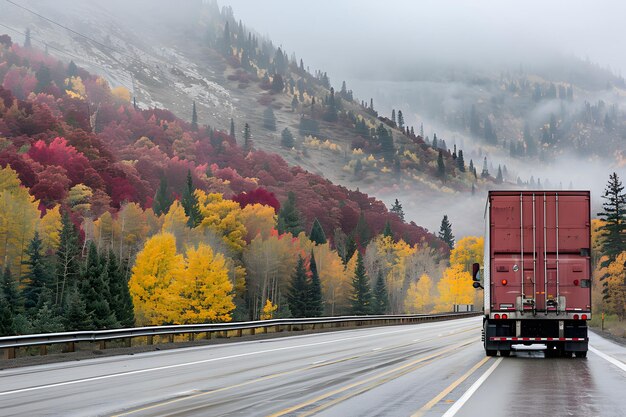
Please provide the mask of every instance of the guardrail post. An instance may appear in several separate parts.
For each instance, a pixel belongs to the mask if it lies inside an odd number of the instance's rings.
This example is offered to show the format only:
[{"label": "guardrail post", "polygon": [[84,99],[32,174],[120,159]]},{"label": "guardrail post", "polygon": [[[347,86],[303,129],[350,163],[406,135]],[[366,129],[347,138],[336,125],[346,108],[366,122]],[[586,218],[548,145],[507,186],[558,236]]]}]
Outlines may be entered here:
[{"label": "guardrail post", "polygon": [[193,333],[189,333],[188,339],[191,343],[192,342],[195,340],[195,334]]},{"label": "guardrail post", "polygon": [[130,337],[124,339],[125,345],[127,347],[132,347],[132,338]]},{"label": "guardrail post", "polygon": [[174,343],[174,334],[169,334],[168,337],[168,342],[170,343]]},{"label": "guardrail post", "polygon": [[146,341],[147,345],[153,345],[154,340],[154,336],[150,335],[148,337],[147,335]]},{"label": "guardrail post", "polygon": [[206,338],[206,340],[210,340],[212,337],[212,333],[211,331],[207,331],[205,336]]},{"label": "guardrail post", "polygon": [[99,349],[101,350],[105,350],[106,348],[106,340],[101,340],[99,343]]},{"label": "guardrail post", "polygon": [[16,349],[15,347],[11,347],[9,348],[5,348],[4,351],[4,355],[3,355],[5,360],[11,359],[15,359],[16,355]]},{"label": "guardrail post", "polygon": [[68,342],[66,343],[65,352],[75,352],[75,342]]},{"label": "guardrail post", "polygon": [[41,345],[39,349],[39,353],[42,357],[43,356],[47,355],[47,345]]}]

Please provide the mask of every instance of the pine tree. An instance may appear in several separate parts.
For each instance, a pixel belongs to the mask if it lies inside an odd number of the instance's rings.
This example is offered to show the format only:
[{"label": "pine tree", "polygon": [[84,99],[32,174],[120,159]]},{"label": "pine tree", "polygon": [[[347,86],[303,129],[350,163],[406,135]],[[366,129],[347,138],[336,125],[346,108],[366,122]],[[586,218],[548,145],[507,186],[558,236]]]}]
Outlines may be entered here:
[{"label": "pine tree", "polygon": [[50,275],[49,271],[50,267],[43,254],[43,243],[39,236],[38,230],[36,231],[26,250],[26,259],[23,263],[28,266],[28,272],[24,275],[25,283],[22,292],[24,299],[24,306],[26,311],[30,311],[38,305],[41,293],[45,287],[50,285]]},{"label": "pine tree", "polygon": [[313,251],[311,251],[310,262],[311,279],[308,288],[306,317],[319,317],[323,315],[323,307],[321,283]]},{"label": "pine tree", "polygon": [[383,232],[383,236],[385,237],[389,237],[392,239],[394,239],[394,235],[392,230],[390,222],[387,219]]},{"label": "pine tree", "polygon": [[503,176],[502,169],[500,165],[498,165],[498,170],[497,174],[496,181],[497,184],[501,184],[503,181]]},{"label": "pine tree", "polygon": [[297,236],[302,230],[300,219],[300,215],[296,207],[296,195],[291,190],[288,194],[288,198],[281,208],[278,215],[278,229],[279,233],[290,233],[294,236]]},{"label": "pine tree", "polygon": [[432,148],[437,149],[439,148],[438,139],[436,133],[433,135]]},{"label": "pine tree", "polygon": [[448,219],[448,215],[444,215],[442,220],[438,237],[444,241],[448,245],[450,249],[454,248],[455,241],[455,237],[452,233],[452,226]]},{"label": "pine tree", "polygon": [[188,222],[187,223],[190,228],[194,228],[200,224],[202,220],[202,216],[200,211],[199,206],[198,200],[194,192],[193,182],[190,170],[188,170],[185,189],[184,189],[181,201],[181,205],[183,206],[185,213],[188,218]]},{"label": "pine tree", "polygon": [[343,260],[343,264],[346,265],[352,257],[357,248],[357,246],[353,236],[350,234],[347,238],[344,247],[343,255],[342,260]]},{"label": "pine tree", "polygon": [[358,246],[362,247],[366,247],[371,237],[370,230],[364,215],[364,211],[361,211],[354,231],[355,239],[357,242]]},{"label": "pine tree", "polygon": [[481,177],[484,178],[485,178],[489,177],[489,173],[487,163],[487,158],[486,156],[484,157],[483,168],[481,173]]},{"label": "pine tree", "polygon": [[372,306],[372,314],[386,314],[388,311],[389,300],[388,299],[388,295],[382,269],[379,269],[376,283],[375,285],[373,294],[374,294]]},{"label": "pine tree", "polygon": [[263,124],[264,128],[265,128],[272,131],[276,131],[276,118],[274,113],[272,107],[268,106],[264,111],[263,117]]},{"label": "pine tree", "polygon": [[352,293],[350,298],[351,308],[351,314],[356,315],[367,315],[371,313],[371,307],[372,297],[368,278],[366,274],[364,263],[360,251],[357,254],[357,262],[352,283]]},{"label": "pine tree", "polygon": [[67,307],[64,317],[65,328],[70,331],[91,330],[93,329],[93,317],[92,313],[87,311],[87,307],[82,295],[77,288],[73,288],[68,294]]},{"label": "pine tree", "polygon": [[404,127],[405,122],[403,116],[403,114],[401,110],[398,110],[397,117],[397,122],[398,126],[401,130],[405,128]]},{"label": "pine tree", "polygon": [[166,176],[161,176],[159,187],[156,192],[154,198],[152,207],[155,214],[159,216],[163,214],[167,214],[171,205],[172,205],[173,201],[168,191],[168,186]]},{"label": "pine tree", "polygon": [[474,163],[473,165],[473,161],[474,160],[470,159],[469,169],[470,173],[473,173],[475,170]]},{"label": "pine tree", "polygon": [[458,156],[456,160],[456,163],[458,168],[460,172],[464,172],[466,171],[463,153],[462,149],[458,151]]},{"label": "pine tree", "polygon": [[24,45],[25,48],[31,48],[32,44],[31,43],[31,33],[30,28],[27,28],[25,32],[25,36]]},{"label": "pine tree", "polygon": [[[605,268],[615,261],[618,255],[626,250],[626,193],[624,193],[624,186],[615,172],[610,175],[609,180],[602,197],[605,201],[603,204],[603,211],[597,214],[605,222],[600,230],[603,234],[602,247],[601,251],[603,255],[607,256],[606,260],[600,264],[600,267]],[[600,279],[603,283],[603,298],[608,301],[609,297],[607,275],[603,275]],[[626,285],[626,276],[623,283]]]},{"label": "pine tree", "polygon": [[244,128],[244,150],[248,152],[251,151],[252,147],[252,143],[250,127],[248,123],[245,123]]},{"label": "pine tree", "polygon": [[443,152],[440,148],[438,155],[437,164],[437,176],[443,180],[445,183],[446,174],[446,170],[444,161],[443,156]]},{"label": "pine tree", "polygon": [[396,114],[395,109],[392,109],[392,112],[391,119],[393,123],[393,125],[394,125],[398,124],[396,122]]},{"label": "pine tree", "polygon": [[295,142],[294,138],[292,134],[288,128],[285,128],[281,133],[281,145],[284,147],[289,148],[293,148],[295,144]]},{"label": "pine tree", "polygon": [[0,336],[9,336],[15,334],[14,321],[14,315],[13,315],[10,303],[6,300],[2,294],[0,294]]},{"label": "pine tree", "polygon": [[38,309],[32,321],[32,329],[33,333],[50,333],[61,332],[65,330],[64,322],[64,318],[55,311],[47,301]]},{"label": "pine tree", "polygon": [[193,101],[192,110],[192,119],[191,124],[192,130],[197,131],[198,129],[198,118],[195,101]]},{"label": "pine tree", "polygon": [[21,312],[22,308],[22,301],[20,292],[19,292],[16,280],[14,279],[9,267],[6,266],[2,275],[1,287],[1,292],[0,296],[7,302],[11,311],[12,316],[14,316]]},{"label": "pine tree", "polygon": [[390,211],[391,212],[395,214],[403,221],[405,220],[403,209],[403,208],[398,199],[395,199],[395,201]]},{"label": "pine tree", "polygon": [[299,254],[297,265],[292,275],[291,285],[288,297],[289,308],[293,317],[305,317],[307,310],[307,300],[309,293],[309,288],[306,275],[306,270],[304,264],[304,260]]},{"label": "pine tree", "polygon": [[317,218],[315,218],[312,227],[311,232],[309,236],[309,239],[319,245],[327,243],[327,239],[324,231],[320,223]]},{"label": "pine tree", "polygon": [[64,212],[62,218],[62,224],[59,247],[56,253],[56,275],[53,290],[55,295],[53,304],[60,310],[64,305],[67,291],[75,286],[80,272],[79,260],[80,258],[80,248],[78,244],[78,235],[74,224],[71,220],[68,213]]},{"label": "pine tree", "polygon": [[110,296],[109,303],[112,311],[122,327],[131,327],[135,325],[134,308],[130,294],[128,284],[128,275],[118,262],[113,251],[109,251],[106,263],[106,268],[108,272]]},{"label": "pine tree", "polygon": [[235,126],[233,118],[231,118],[230,121],[230,136],[234,139],[236,139],[235,132]]},{"label": "pine tree", "polygon": [[88,311],[92,313],[93,327],[97,329],[103,329],[119,327],[119,324],[116,319],[114,314],[111,310],[109,303],[111,296],[109,285],[109,278],[108,271],[106,267],[106,261],[101,259],[97,251],[95,243],[91,242],[89,246],[88,253],[82,275],[80,290]]}]

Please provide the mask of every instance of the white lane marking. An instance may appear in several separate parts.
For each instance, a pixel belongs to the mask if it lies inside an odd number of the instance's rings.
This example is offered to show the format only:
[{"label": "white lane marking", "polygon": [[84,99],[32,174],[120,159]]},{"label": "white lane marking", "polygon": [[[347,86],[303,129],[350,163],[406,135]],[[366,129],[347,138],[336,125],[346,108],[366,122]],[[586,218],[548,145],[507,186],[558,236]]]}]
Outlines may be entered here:
[{"label": "white lane marking", "polygon": [[382,347],[380,347],[372,349],[372,351],[377,351],[383,349]]},{"label": "white lane marking", "polygon": [[623,371],[626,372],[626,364],[623,362],[611,356],[606,354],[591,346],[589,346],[589,350],[593,352],[595,354],[606,360],[619,368]]},{"label": "white lane marking", "polygon": [[504,359],[501,357],[496,360],[496,361],[458,400],[450,407],[442,417],[453,417],[460,409],[478,389],[485,381],[502,361]]},{"label": "white lane marking", "polygon": [[314,365],[320,364],[328,361],[326,360],[322,360],[314,362],[311,364]]},{"label": "white lane marking", "polygon": [[14,394],[28,392],[57,387],[107,379],[123,376],[140,374],[149,372],[195,365],[229,359],[251,356],[280,351],[297,349],[305,347],[317,346],[351,340],[404,332],[415,331],[415,329],[404,329],[400,330],[370,334],[314,343],[270,349],[227,356],[164,366],[143,369],[93,377],[44,385],[18,389],[8,391],[0,392],[0,396],[4,396]]},{"label": "white lane marking", "polygon": [[417,342],[421,340],[422,339],[414,339],[413,342]]}]

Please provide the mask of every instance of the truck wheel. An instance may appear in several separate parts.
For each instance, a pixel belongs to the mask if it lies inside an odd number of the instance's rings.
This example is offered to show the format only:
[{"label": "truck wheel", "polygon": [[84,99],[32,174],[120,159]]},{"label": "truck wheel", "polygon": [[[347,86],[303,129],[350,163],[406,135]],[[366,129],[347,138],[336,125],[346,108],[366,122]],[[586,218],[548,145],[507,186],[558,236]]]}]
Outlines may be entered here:
[{"label": "truck wheel", "polygon": [[575,352],[575,356],[578,358],[586,358],[587,356],[587,351],[577,351],[579,352]]},{"label": "truck wheel", "polygon": [[500,356],[503,357],[509,357],[511,353],[511,351],[509,350],[501,350],[500,352]]},{"label": "truck wheel", "polygon": [[497,354],[497,350],[486,350],[486,356],[496,356]]}]

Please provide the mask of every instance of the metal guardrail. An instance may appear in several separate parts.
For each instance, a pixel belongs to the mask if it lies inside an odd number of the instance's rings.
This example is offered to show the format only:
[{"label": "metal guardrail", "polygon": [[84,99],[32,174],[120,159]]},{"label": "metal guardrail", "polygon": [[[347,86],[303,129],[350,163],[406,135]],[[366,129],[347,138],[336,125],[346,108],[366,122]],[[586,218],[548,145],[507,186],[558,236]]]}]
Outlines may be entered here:
[{"label": "metal guardrail", "polygon": [[90,331],[82,331],[0,337],[0,349],[4,349],[4,359],[11,359],[16,357],[16,349],[24,347],[40,347],[40,354],[47,355],[47,346],[55,344],[66,344],[64,352],[74,352],[76,343],[82,342],[99,343],[101,349],[106,349],[106,341],[117,340],[125,340],[128,347],[132,345],[132,338],[145,337],[148,345],[153,344],[154,336],[168,336],[168,341],[173,343],[175,335],[188,334],[190,340],[194,340],[197,334],[205,334],[205,339],[210,339],[214,336],[223,338],[236,337],[266,333],[338,327],[353,327],[373,325],[383,325],[408,324],[429,321],[437,321],[476,316],[483,313],[477,312],[405,315],[350,316],[282,319],[276,319],[260,321],[205,324],[153,326],[145,327]]}]

